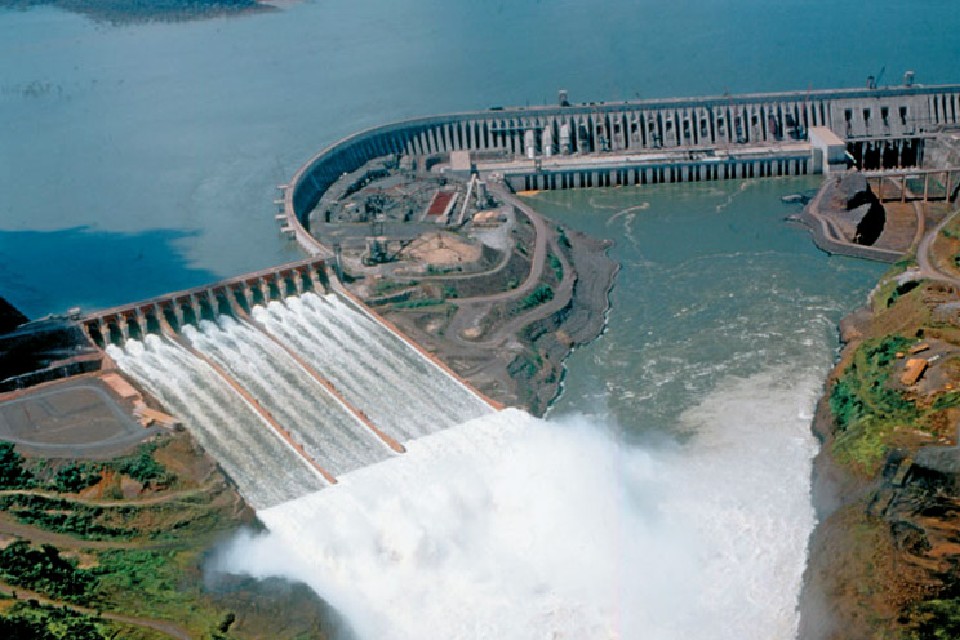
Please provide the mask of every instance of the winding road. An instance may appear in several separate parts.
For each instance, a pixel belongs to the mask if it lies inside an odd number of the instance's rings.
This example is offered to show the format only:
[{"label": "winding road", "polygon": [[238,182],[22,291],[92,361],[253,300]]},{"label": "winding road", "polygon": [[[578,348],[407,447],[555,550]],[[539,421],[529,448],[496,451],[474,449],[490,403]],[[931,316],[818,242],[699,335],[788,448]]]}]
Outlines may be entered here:
[{"label": "winding road", "polygon": [[931,253],[933,245],[942,231],[960,212],[960,207],[949,214],[931,230],[923,236],[917,248],[917,261],[919,268],[917,272],[918,278],[923,278],[944,281],[960,287],[960,278],[955,275],[946,273],[939,269],[931,258]]},{"label": "winding road", "polygon": [[[502,346],[505,340],[530,323],[550,315],[561,309],[568,303],[573,291],[574,281],[572,267],[551,238],[545,219],[530,207],[518,199],[501,184],[490,181],[489,189],[502,202],[513,206],[529,219],[534,227],[535,239],[530,271],[522,283],[514,289],[481,296],[456,299],[458,309],[447,328],[447,337],[459,345],[474,348],[478,347],[493,348]],[[477,322],[481,306],[519,299],[533,291],[542,277],[549,248],[562,264],[564,277],[555,290],[551,300],[534,308],[530,313],[522,314],[501,325],[486,340],[470,340],[463,337],[464,332]]]}]

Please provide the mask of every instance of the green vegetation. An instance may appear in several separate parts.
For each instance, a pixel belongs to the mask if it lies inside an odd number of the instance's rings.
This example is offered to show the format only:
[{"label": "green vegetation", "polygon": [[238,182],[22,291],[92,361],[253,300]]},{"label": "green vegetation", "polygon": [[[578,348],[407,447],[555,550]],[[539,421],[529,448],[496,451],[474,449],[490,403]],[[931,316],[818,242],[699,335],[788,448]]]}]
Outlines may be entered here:
[{"label": "green vegetation", "polygon": [[550,252],[548,255],[548,263],[554,273],[557,282],[562,282],[564,273],[563,265],[558,257]]},{"label": "green vegetation", "polygon": [[414,309],[439,305],[446,301],[442,298],[421,298],[423,299],[408,300],[394,303],[393,307],[397,309]]},{"label": "green vegetation", "polygon": [[62,493],[77,493],[97,483],[101,480],[102,465],[92,463],[71,461],[57,470],[52,483],[52,489]]},{"label": "green vegetation", "polygon": [[446,275],[452,273],[462,272],[462,266],[457,265],[455,266],[438,266],[431,264],[427,264],[426,271],[427,275]]},{"label": "green vegetation", "polygon": [[[117,549],[101,553],[96,571],[99,578],[98,595],[102,600],[111,602],[121,610],[138,616],[173,619],[190,611],[199,594],[192,589],[181,588],[183,570],[190,560],[186,554],[176,550]],[[219,614],[212,614],[211,619],[202,621],[200,626],[212,627],[214,618],[219,618]]]},{"label": "green vegetation", "polygon": [[556,229],[558,236],[558,241],[561,247],[568,249],[572,246],[566,234],[565,229],[561,226],[557,224]]},{"label": "green vegetation", "polygon": [[15,640],[102,640],[106,637],[104,624],[88,616],[64,607],[60,608],[42,605],[35,602],[18,602],[7,612],[6,616],[0,616],[0,637]]},{"label": "green vegetation", "polygon": [[894,426],[923,422],[929,410],[921,411],[915,403],[905,398],[901,392],[890,388],[886,385],[897,352],[905,350],[911,341],[905,337],[894,335],[883,338],[865,341],[857,350],[851,363],[831,389],[829,404],[838,430],[833,450],[841,462],[855,465],[865,472],[875,472],[887,452]]},{"label": "green vegetation", "polygon": [[551,286],[540,282],[534,290],[520,301],[518,311],[522,312],[528,310],[552,300],[554,296],[554,292]]},{"label": "green vegetation", "polygon": [[137,453],[131,456],[120,458],[113,462],[112,466],[119,472],[127,475],[144,485],[164,486],[172,484],[176,478],[163,467],[152,455],[159,444],[156,442],[140,444]]},{"label": "green vegetation", "polygon": [[908,281],[895,287],[886,297],[886,307],[892,307],[900,297],[912,291],[918,287],[920,283],[919,281]]},{"label": "green vegetation", "polygon": [[89,593],[96,584],[96,578],[88,571],[77,569],[73,563],[61,557],[57,549],[49,545],[42,545],[40,549],[31,548],[27,541],[15,541],[0,551],[0,576],[9,583],[29,589],[57,599],[78,603],[87,601]]},{"label": "green vegetation", "polygon": [[[397,291],[414,287],[418,285],[417,281],[402,282],[384,279],[383,279],[376,282],[373,289],[373,296],[376,297],[387,295]],[[428,266],[427,272],[429,273],[432,266]]]},{"label": "green vegetation", "polygon": [[[908,269],[916,265],[916,259],[912,256],[908,256],[892,264],[890,268],[881,279],[878,288],[873,297],[873,306],[876,311],[881,310],[890,306],[890,298],[893,293],[899,286],[896,281],[897,277]],[[877,309],[878,304],[882,304],[882,309]]]},{"label": "green vegetation", "polygon": [[909,635],[910,640],[954,640],[960,637],[960,598],[946,600],[938,599],[920,603],[912,615],[917,626]]},{"label": "green vegetation", "polygon": [[123,527],[119,527],[107,522],[113,514],[121,516],[137,511],[133,508],[117,508],[108,510],[102,507],[77,503],[68,500],[37,495],[8,495],[0,497],[0,509],[9,512],[22,523],[57,532],[92,540],[117,539],[127,539],[134,535],[136,531]]},{"label": "green vegetation", "polygon": [[27,489],[33,487],[35,483],[31,474],[23,468],[23,458],[19,453],[15,451],[14,444],[6,441],[0,441],[0,489]]},{"label": "green vegetation", "polygon": [[[136,621],[120,622],[69,608],[76,607],[171,623],[190,637],[208,639],[328,637],[326,611],[309,590],[290,601],[291,590],[261,587],[255,580],[232,582],[230,577],[215,590],[208,589],[202,565],[211,547],[243,523],[250,524],[252,513],[244,507],[211,460],[205,458],[186,433],[160,439],[126,456],[105,462],[46,460],[18,456],[11,447],[2,447],[6,486],[32,484],[33,488],[0,495],[0,508],[7,516],[0,520],[0,534],[19,539],[0,550],[0,582],[28,597],[25,591],[37,592],[57,607],[45,607],[35,601],[15,602],[0,595],[0,638],[50,640],[115,638],[153,640],[169,636]],[[100,484],[91,496],[49,495],[52,489],[68,495],[95,482]],[[130,485],[129,478],[153,487],[146,492]],[[51,540],[48,532],[58,534],[56,546],[37,543]],[[128,502],[123,499],[128,487],[139,494]]]},{"label": "green vegetation", "polygon": [[507,367],[508,372],[513,378],[524,379],[531,379],[536,375],[543,363],[541,357],[535,353],[525,352],[516,356]]}]

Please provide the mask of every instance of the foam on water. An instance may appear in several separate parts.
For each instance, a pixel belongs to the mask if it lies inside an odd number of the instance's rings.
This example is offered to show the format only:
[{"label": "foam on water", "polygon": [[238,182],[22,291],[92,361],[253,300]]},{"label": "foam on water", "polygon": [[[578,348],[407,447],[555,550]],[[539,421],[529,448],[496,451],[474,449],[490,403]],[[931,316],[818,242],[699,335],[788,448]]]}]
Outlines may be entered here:
[{"label": "foam on water", "polygon": [[154,335],[146,335],[144,342],[129,340],[122,349],[113,345],[107,346],[107,352],[124,372],[132,377],[185,423],[199,442],[217,461],[236,483],[244,497],[256,508],[262,508],[301,496],[326,484],[318,474],[279,437],[246,400],[217,375],[213,369],[170,340]]},{"label": "foam on water", "polygon": [[287,298],[283,303],[272,302],[266,307],[254,307],[252,314],[269,332],[292,347],[313,367],[332,382],[348,401],[365,412],[384,432],[401,441],[435,432],[491,411],[486,403],[390,331],[334,294],[321,296],[306,292],[303,296]]},{"label": "foam on water", "polygon": [[602,638],[774,640],[794,637],[797,624],[796,600],[805,558],[806,541],[815,520],[809,500],[809,464],[816,447],[809,430],[809,416],[820,382],[817,373],[780,367],[745,378],[724,378],[697,406],[681,414],[680,427],[694,434],[685,444],[640,448],[626,446],[610,435],[614,430],[576,417],[548,423],[509,409],[409,443],[407,454],[343,476],[339,485],[259,513],[270,533],[236,541],[221,560],[228,569],[263,577],[281,575],[303,580],[345,614],[361,638]]}]

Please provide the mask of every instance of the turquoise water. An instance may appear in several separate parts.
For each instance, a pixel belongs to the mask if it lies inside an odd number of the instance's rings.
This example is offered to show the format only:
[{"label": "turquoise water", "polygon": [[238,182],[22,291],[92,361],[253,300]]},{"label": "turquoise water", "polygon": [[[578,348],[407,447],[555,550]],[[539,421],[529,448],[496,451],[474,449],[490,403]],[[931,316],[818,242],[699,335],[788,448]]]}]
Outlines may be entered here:
[{"label": "turquoise water", "polygon": [[816,187],[817,178],[807,177],[734,182],[540,193],[532,199],[535,208],[554,219],[598,237],[616,240],[609,254],[623,266],[611,296],[612,307],[607,334],[590,347],[576,352],[567,364],[574,373],[565,380],[565,392],[553,408],[554,414],[586,411],[603,420],[616,422],[631,433],[677,429],[677,418],[726,378],[745,378],[762,371],[781,370],[788,376],[827,369],[838,345],[836,326],[842,316],[861,303],[886,266],[842,257],[829,257],[815,249],[805,230],[783,220],[798,209],[782,204],[779,196]]},{"label": "turquoise water", "polygon": [[[960,56],[956,11],[948,0],[907,3],[885,0],[868,5],[794,0],[772,3],[755,0],[616,1],[599,4],[572,0],[445,2],[437,0],[374,0],[364,3],[326,0],[299,4],[271,14],[203,22],[112,27],[52,9],[0,12],[0,232],[59,232],[16,236],[17,251],[0,254],[0,291],[33,315],[81,304],[94,307],[124,302],[299,257],[296,249],[279,236],[273,217],[274,188],[323,145],[357,129],[400,117],[501,104],[552,102],[562,86],[575,101],[855,85],[886,64],[886,81],[896,82],[904,69],[916,68],[919,82],[958,81],[953,65]],[[139,255],[138,234],[162,233],[152,250],[162,254],[148,273],[118,268],[110,277],[71,287],[59,283],[65,255],[79,277],[95,273],[103,257],[90,249],[87,235],[65,232],[79,227],[114,238],[104,251]]]}]

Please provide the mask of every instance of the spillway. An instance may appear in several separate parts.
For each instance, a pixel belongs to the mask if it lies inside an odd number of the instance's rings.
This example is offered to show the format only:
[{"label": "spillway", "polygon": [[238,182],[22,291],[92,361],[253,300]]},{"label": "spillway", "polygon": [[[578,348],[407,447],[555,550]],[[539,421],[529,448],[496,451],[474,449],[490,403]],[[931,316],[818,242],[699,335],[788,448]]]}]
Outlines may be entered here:
[{"label": "spillway", "polygon": [[209,366],[169,339],[149,334],[143,342],[131,340],[121,349],[111,345],[107,351],[124,372],[131,376],[171,411],[183,420],[199,442],[217,461],[238,487],[243,496],[256,508],[271,506],[323,488],[326,484],[313,468],[279,437],[250,404]]},{"label": "spillway", "polygon": [[335,476],[378,461],[391,454],[387,447],[317,381],[304,370],[278,345],[249,325],[221,315],[216,322],[202,321],[200,332],[188,325],[183,331],[193,347],[218,362],[271,413],[276,420],[291,432],[295,440],[302,443],[307,453]]},{"label": "spillway", "polygon": [[252,314],[268,331],[292,347],[323,375],[331,381],[350,403],[358,407],[389,435],[399,441],[406,441],[444,429],[491,412],[490,407],[476,395],[375,320],[334,294],[322,296],[307,292],[304,296],[287,298],[283,303],[271,302],[266,308],[255,307]]},{"label": "spillway", "polygon": [[199,441],[220,463],[252,506],[263,508],[303,496],[328,485],[314,465],[336,477],[396,455],[367,421],[398,442],[408,441],[492,412],[481,398],[361,309],[333,294],[322,296],[309,293],[252,308],[252,323],[225,316],[184,328],[178,338],[147,335],[144,341],[128,340],[122,348],[112,345],[106,349],[121,368],[183,420]]}]

